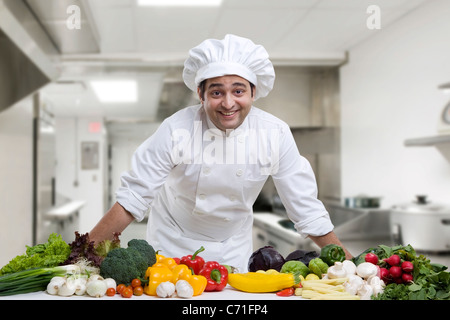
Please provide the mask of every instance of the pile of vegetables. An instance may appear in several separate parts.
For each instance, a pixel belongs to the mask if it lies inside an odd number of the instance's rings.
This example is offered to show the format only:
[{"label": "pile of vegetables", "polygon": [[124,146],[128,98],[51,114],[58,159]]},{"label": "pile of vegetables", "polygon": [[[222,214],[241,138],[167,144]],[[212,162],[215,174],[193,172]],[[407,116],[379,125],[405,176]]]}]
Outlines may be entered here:
[{"label": "pile of vegetables", "polygon": [[370,300],[450,300],[450,274],[445,266],[433,263],[423,255],[417,255],[412,245],[390,247],[383,245],[368,249],[350,260],[345,260],[344,250],[338,245],[326,245],[320,252],[297,250],[284,257],[271,246],[262,247],[254,252],[249,260],[247,273],[235,273],[232,267],[213,261],[206,261],[199,255],[206,249],[202,247],[194,253],[178,258],[167,257],[160,254],[145,240],[133,239],[123,249],[119,239],[120,233],[115,233],[112,240],[106,240],[96,245],[89,239],[89,235],[76,232],[74,241],[68,245],[58,234],[52,233],[45,243],[26,247],[25,253],[17,256],[0,269],[0,296],[40,291],[61,296],[84,295],[94,297],[113,296],[118,295],[128,298],[145,294],[162,298],[176,297],[189,298],[208,292],[222,291],[227,285],[245,292],[261,293],[272,292],[282,297],[299,296],[309,299]]},{"label": "pile of vegetables", "polygon": [[[281,290],[278,295],[292,295],[292,292],[303,297],[318,299],[330,299],[343,298],[340,293],[336,294],[336,289],[340,290],[345,289],[345,293],[352,295],[351,299],[396,300],[450,300],[450,274],[445,266],[431,262],[424,255],[417,255],[412,245],[400,245],[391,247],[383,245],[367,249],[359,255],[350,260],[345,260],[345,255],[341,247],[330,245],[322,248],[320,253],[298,250],[290,254],[285,258],[273,248],[268,246],[260,248],[251,255],[249,262],[249,272],[272,274],[279,273],[289,273],[300,276],[301,280],[299,284],[295,284]],[[306,282],[309,290],[312,285],[316,286],[322,290],[321,295],[305,291],[306,295],[302,294]],[[259,287],[255,285],[259,292],[270,292],[269,287]],[[327,281],[339,279],[337,287],[328,287],[337,283],[327,283]],[[230,279],[230,285],[234,286],[234,279]],[[316,282],[308,282],[314,277]],[[251,274],[246,277],[256,277]],[[230,278],[236,278],[235,274]]]},{"label": "pile of vegetables", "polygon": [[228,283],[228,278],[229,274],[227,266],[222,265],[215,261],[206,261],[198,254],[205,249],[202,247],[193,254],[177,258],[166,257],[159,254],[156,255],[156,263],[147,269],[145,276],[148,282],[144,289],[144,293],[153,296],[164,298],[176,296],[183,298],[188,298],[202,294],[205,291],[222,291]]},{"label": "pile of vegetables", "polygon": [[423,255],[417,255],[414,249],[411,245],[401,245],[390,247],[383,245],[376,246],[378,247],[368,249],[352,260],[358,265],[362,263],[371,263],[375,265],[379,268],[380,276],[386,285],[384,292],[371,298],[377,300],[450,300],[450,273],[446,271],[447,267],[439,264],[433,263]]},{"label": "pile of vegetables", "polygon": [[[132,278],[138,275],[144,276],[146,269],[156,261],[154,249],[144,240],[131,240],[128,244],[130,248],[124,249],[120,247],[119,233],[113,234],[113,240],[105,240],[94,246],[94,242],[90,241],[88,233],[82,235],[75,231],[75,240],[69,244],[64,241],[60,235],[52,233],[46,243],[26,247],[26,252],[13,258],[8,264],[1,268],[0,275],[0,295],[13,295],[46,290],[50,293],[66,296],[76,294],[81,295],[96,292],[93,296],[103,296],[107,291],[103,292],[106,283],[106,291],[112,286],[112,281]],[[111,266],[110,260],[124,250],[131,254],[124,256],[124,263]],[[137,271],[131,262],[141,261]],[[116,250],[117,250],[109,259],[107,255]],[[135,273],[125,274],[131,269]],[[99,274],[103,271],[105,278]]]},{"label": "pile of vegetables", "polygon": [[[345,253],[342,247],[332,244],[323,247],[319,253],[312,251],[296,250],[285,258],[273,248],[268,246],[259,249],[252,254],[249,261],[249,272],[245,274],[229,274],[229,284],[239,290],[249,292],[277,292],[277,296],[288,296],[295,295],[310,299],[348,299],[353,300],[368,299],[383,292],[384,284],[378,274],[378,268],[374,265],[366,262],[356,266],[353,261],[345,260]],[[254,268],[261,268],[255,272]]]},{"label": "pile of vegetables", "polygon": [[314,278],[314,280],[320,279],[327,274],[329,267],[328,263],[332,264],[339,263],[345,259],[345,254],[342,248],[336,245],[329,245],[322,248],[320,253],[313,251],[297,250],[291,253],[285,258],[272,247],[268,245],[257,250],[250,256],[248,268],[250,272],[244,273],[237,273],[229,274],[229,284],[236,289],[247,292],[277,292],[277,296],[289,296],[294,294],[296,288],[302,287],[303,280]]}]

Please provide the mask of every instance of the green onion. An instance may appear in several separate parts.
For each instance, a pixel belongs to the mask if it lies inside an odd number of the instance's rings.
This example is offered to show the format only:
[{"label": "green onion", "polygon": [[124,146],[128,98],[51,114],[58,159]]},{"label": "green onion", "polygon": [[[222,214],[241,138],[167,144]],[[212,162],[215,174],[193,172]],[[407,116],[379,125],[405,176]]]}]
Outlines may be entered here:
[{"label": "green onion", "polygon": [[73,265],[67,266],[59,266],[51,268],[34,268],[16,272],[0,276],[0,296],[19,294],[34,292],[45,290],[52,278],[56,276],[64,276],[73,269]]}]

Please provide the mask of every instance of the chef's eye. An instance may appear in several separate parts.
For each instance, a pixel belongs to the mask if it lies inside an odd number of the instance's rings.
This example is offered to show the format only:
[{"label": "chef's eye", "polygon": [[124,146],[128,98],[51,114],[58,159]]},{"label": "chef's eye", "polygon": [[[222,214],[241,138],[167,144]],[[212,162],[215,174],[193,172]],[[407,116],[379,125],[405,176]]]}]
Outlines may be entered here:
[{"label": "chef's eye", "polygon": [[211,94],[211,96],[216,97],[220,96],[221,92],[219,91],[212,91]]}]

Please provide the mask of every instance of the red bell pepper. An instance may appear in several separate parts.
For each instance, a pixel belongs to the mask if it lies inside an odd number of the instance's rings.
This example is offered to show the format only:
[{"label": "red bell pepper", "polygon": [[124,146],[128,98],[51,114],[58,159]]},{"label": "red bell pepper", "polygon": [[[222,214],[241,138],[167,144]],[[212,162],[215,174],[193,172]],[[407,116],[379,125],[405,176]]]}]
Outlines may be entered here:
[{"label": "red bell pepper", "polygon": [[207,283],[205,291],[220,291],[224,289],[227,284],[228,280],[228,271],[226,267],[222,265],[215,261],[207,261],[201,271],[198,273],[203,276],[207,278]]},{"label": "red bell pepper", "polygon": [[192,255],[183,256],[180,260],[180,264],[184,264],[188,266],[196,276],[199,272],[202,269],[205,263],[204,259],[197,254],[205,250],[203,246],[199,249]]}]

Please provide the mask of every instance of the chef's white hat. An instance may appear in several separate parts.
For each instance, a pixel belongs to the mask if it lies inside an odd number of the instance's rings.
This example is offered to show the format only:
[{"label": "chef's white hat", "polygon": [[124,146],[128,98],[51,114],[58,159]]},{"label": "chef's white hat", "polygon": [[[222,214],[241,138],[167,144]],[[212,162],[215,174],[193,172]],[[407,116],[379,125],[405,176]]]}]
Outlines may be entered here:
[{"label": "chef's white hat", "polygon": [[183,78],[187,87],[196,92],[198,86],[203,80],[220,76],[229,75],[237,75],[249,81],[256,86],[255,100],[259,98],[264,97],[272,90],[275,78],[275,74],[273,66],[268,57],[268,53],[263,46],[254,44],[251,40],[233,35],[227,34],[223,40],[211,39],[207,39],[200,44],[189,51],[189,56],[184,63]]}]

